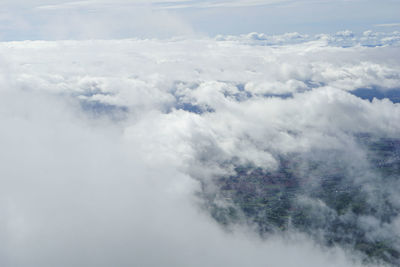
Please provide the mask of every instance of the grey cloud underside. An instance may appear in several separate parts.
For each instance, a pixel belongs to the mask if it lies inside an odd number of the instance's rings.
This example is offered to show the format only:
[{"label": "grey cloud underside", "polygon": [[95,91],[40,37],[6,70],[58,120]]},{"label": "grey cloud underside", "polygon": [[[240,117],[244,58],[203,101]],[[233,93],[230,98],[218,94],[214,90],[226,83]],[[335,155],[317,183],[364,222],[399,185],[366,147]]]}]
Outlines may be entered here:
[{"label": "grey cloud underside", "polygon": [[305,36],[294,34],[271,36],[256,33],[240,36],[220,36],[215,39],[125,40],[96,41],[18,42],[0,43],[1,62],[0,91],[0,159],[3,164],[0,170],[0,266],[244,266],[250,262],[255,266],[350,266],[398,264],[400,247],[399,155],[400,117],[399,95],[400,61],[398,33],[387,34],[367,32],[360,38],[348,31],[333,35]]}]

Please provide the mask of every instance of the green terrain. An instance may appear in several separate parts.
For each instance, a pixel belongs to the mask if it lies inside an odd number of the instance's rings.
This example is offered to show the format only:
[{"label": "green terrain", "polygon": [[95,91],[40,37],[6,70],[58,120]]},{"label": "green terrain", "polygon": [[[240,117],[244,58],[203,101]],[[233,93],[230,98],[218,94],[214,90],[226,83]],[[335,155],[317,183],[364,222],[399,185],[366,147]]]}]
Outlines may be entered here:
[{"label": "green terrain", "polygon": [[365,263],[384,262],[395,265],[400,264],[400,238],[392,232],[393,223],[400,211],[400,206],[393,194],[399,188],[400,174],[400,139],[376,138],[366,135],[360,135],[355,138],[360,149],[365,157],[353,156],[351,151],[314,151],[308,155],[297,154],[280,156],[278,170],[271,171],[251,166],[236,166],[234,175],[215,178],[214,183],[218,190],[209,190],[204,186],[203,193],[212,216],[220,223],[227,226],[242,223],[251,224],[257,228],[261,236],[265,236],[269,233],[279,231],[295,230],[308,234],[320,243],[330,246],[339,246],[362,253]]}]

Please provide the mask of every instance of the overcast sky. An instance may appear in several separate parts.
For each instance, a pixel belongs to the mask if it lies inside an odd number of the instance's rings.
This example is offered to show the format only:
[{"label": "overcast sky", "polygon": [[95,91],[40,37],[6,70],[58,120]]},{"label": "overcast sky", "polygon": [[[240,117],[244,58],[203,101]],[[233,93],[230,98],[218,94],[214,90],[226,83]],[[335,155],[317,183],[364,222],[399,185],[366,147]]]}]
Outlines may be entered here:
[{"label": "overcast sky", "polygon": [[172,1],[160,0],[155,1],[133,0],[89,0],[85,1],[45,0],[32,1],[28,0],[6,0],[0,2],[0,40],[53,39],[93,39],[97,38],[106,39],[140,37],[164,37],[199,34],[213,36],[219,34],[234,34],[254,32],[261,32],[269,34],[278,34],[288,32],[315,33],[325,33],[348,29],[357,32],[368,30],[391,31],[400,29],[400,20],[398,16],[400,9],[400,1],[394,0],[226,0],[187,1],[181,0]]}]

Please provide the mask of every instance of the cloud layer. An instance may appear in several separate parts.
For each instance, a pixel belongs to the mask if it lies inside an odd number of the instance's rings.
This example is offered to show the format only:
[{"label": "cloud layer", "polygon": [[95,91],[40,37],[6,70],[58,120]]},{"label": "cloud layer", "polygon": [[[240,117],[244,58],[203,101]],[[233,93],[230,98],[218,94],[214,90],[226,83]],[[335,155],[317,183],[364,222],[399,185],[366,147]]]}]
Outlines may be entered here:
[{"label": "cloud layer", "polygon": [[[398,33],[386,34],[367,32],[360,40],[348,32],[312,37],[289,34],[277,37],[258,34],[199,39],[181,38],[162,40],[59,41],[55,42],[35,41],[1,43],[0,108],[1,127],[0,210],[0,262],[2,266],[242,266],[250,264],[254,266],[360,266],[362,256],[347,247],[325,247],[306,234],[293,230],[261,238],[250,225],[236,225],[227,229],[217,223],[202,206],[204,200],[198,196],[205,184],[212,187],[214,178],[233,174],[235,165],[250,165],[273,171],[278,168],[280,156],[296,153],[307,155],[316,151],[345,151],[349,158],[362,160],[365,155],[353,136],[364,134],[381,138],[398,138],[400,131],[400,106],[392,99],[375,99],[371,101],[356,96],[352,93],[359,88],[383,92],[399,90],[400,74]],[[392,205],[399,207],[396,191],[399,186],[397,180],[388,186],[376,178],[357,181],[366,185],[362,190],[389,194]],[[360,218],[360,224],[370,227],[371,235],[399,234],[398,217],[385,225],[370,218]],[[362,166],[355,161],[355,169]]]}]

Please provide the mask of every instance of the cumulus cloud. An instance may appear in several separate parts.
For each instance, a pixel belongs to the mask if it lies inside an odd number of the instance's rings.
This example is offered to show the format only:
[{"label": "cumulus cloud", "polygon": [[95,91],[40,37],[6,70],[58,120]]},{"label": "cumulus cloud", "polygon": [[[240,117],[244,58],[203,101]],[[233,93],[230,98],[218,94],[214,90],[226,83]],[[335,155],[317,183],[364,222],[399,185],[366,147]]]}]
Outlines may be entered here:
[{"label": "cumulus cloud", "polygon": [[[309,36],[294,34],[273,37],[274,45],[264,43],[271,37],[254,33],[249,35],[199,39],[179,38],[164,40],[146,40],[140,39],[97,41],[30,41],[1,43],[0,108],[1,127],[0,136],[1,182],[0,223],[0,261],[2,266],[161,266],[266,266],[360,266],[367,263],[359,250],[338,244],[329,247],[309,233],[296,229],[259,236],[253,224],[236,224],[227,228],[213,220],[201,196],[205,187],[219,188],[213,182],[215,177],[234,175],[236,166],[252,166],[273,172],[279,168],[281,156],[302,155],[304,162],[320,160],[330,162],[338,155],[348,162],[349,176],[370,197],[371,205],[386,207],[386,200],[396,209],[400,206],[396,194],[399,184],[395,181],[384,185],[378,176],[365,176],[362,168],[368,169],[367,154],[354,137],[361,134],[378,138],[399,138],[400,106],[392,99],[363,99],[353,94],[356,89],[398,90],[400,71],[398,45],[394,43],[374,47],[362,46],[359,39],[353,40],[350,47],[334,44],[321,37],[309,40]],[[398,232],[398,217],[386,222],[375,216],[358,216],[347,212],[339,220],[355,223],[359,229],[367,231],[369,240],[380,240]],[[310,206],[324,220],[337,216],[327,203],[299,195],[299,204]],[[355,38],[350,32],[341,32],[329,38]],[[314,169],[309,178],[317,180],[322,169]],[[369,33],[380,40],[389,36]],[[389,199],[379,200],[379,194],[387,194]],[[299,172],[308,170],[301,165]]]}]

